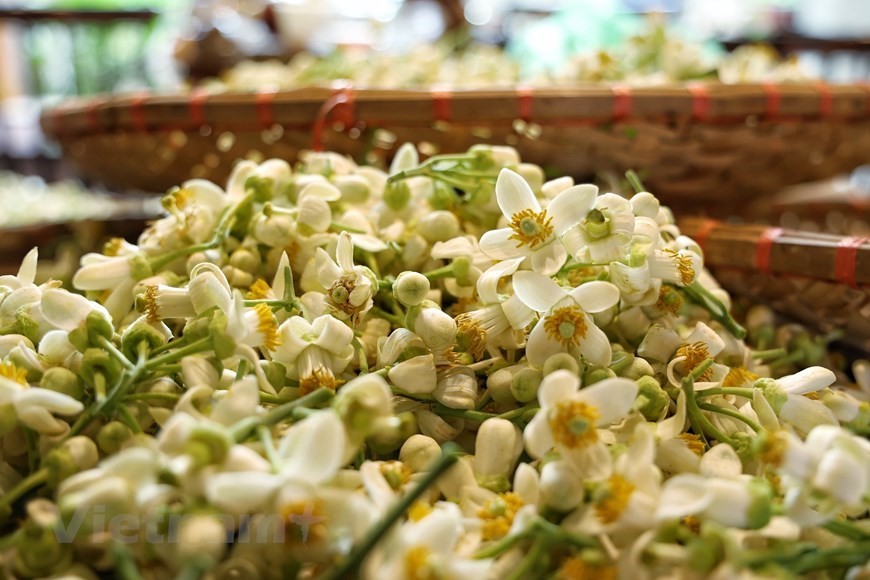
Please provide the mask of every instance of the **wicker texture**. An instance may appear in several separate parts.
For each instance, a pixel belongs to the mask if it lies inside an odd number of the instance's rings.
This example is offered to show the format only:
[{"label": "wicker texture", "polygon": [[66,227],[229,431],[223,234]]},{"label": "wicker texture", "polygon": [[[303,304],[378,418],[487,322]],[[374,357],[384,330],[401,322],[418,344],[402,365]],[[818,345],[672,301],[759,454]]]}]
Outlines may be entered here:
[{"label": "wicker texture", "polygon": [[697,240],[704,250],[705,261],[719,282],[730,291],[768,304],[780,312],[826,332],[838,329],[844,330],[844,341],[866,352],[870,352],[870,238],[859,236],[841,236],[790,230],[767,226],[734,225],[708,220],[693,218],[679,221],[682,232]]},{"label": "wicker texture", "polygon": [[593,86],[567,89],[515,89],[468,91],[395,91],[341,88],[312,88],[277,93],[154,95],[122,96],[68,103],[43,115],[43,127],[87,173],[115,187],[162,191],[192,176],[224,181],[236,158],[296,158],[301,149],[320,148],[342,152],[370,162],[387,161],[397,145],[410,140],[429,152],[461,151],[478,142],[515,145],[524,159],[558,173],[587,179],[595,172],[621,172],[631,168],[639,171],[650,189],[671,205],[685,205],[687,201],[726,206],[775,191],[788,184],[823,178],[870,161],[870,93],[866,87],[854,85],[740,85],[694,84],[654,88],[637,88]]}]

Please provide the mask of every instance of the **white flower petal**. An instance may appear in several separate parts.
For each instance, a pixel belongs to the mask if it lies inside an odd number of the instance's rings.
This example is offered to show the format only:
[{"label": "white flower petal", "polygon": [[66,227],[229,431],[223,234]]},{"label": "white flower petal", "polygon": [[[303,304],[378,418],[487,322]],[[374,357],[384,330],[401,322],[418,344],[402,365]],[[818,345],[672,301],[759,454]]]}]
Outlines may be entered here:
[{"label": "white flower petal", "polygon": [[561,401],[569,398],[576,394],[580,386],[580,380],[575,374],[567,370],[557,370],[546,376],[540,385],[538,392],[538,400],[540,405],[543,410],[547,410]]},{"label": "white flower petal", "polygon": [[631,409],[637,394],[638,387],[635,381],[622,378],[609,378],[582,389],[576,394],[575,399],[586,403],[596,408],[599,414],[596,424],[600,427],[612,424],[626,416]]},{"label": "white flower petal", "polygon": [[293,478],[317,484],[329,479],[335,475],[341,466],[345,450],[346,438],[343,424],[337,413],[331,410],[325,410],[313,414],[291,427],[283,437],[278,448],[279,456],[286,458],[281,465],[281,473]]},{"label": "white flower petal", "polygon": [[656,520],[661,522],[679,519],[685,516],[700,513],[710,505],[714,497],[707,485],[708,479],[694,474],[678,474],[665,482],[658,504],[658,509],[656,513]]},{"label": "white flower petal", "polygon": [[587,326],[586,334],[580,343],[578,348],[581,355],[587,360],[593,364],[605,367],[610,365],[612,358],[612,347],[609,340],[606,335],[592,320],[588,315],[585,315]]},{"label": "white flower petal", "polygon": [[569,293],[550,278],[536,272],[528,271],[520,271],[515,273],[512,280],[514,291],[521,301],[533,310],[540,312],[546,312]]},{"label": "white flower petal", "polygon": [[814,366],[802,370],[794,374],[782,377],[777,380],[777,384],[787,392],[792,394],[799,395],[817,391],[827,387],[834,383],[836,379],[835,374],[830,370],[826,368],[818,366]]},{"label": "white flower petal", "polygon": [[567,252],[562,244],[559,240],[555,240],[533,252],[531,255],[532,268],[535,271],[548,276],[556,274],[566,261],[568,256]]},{"label": "white flower petal", "polygon": [[523,437],[525,443],[525,447],[530,456],[537,459],[542,457],[554,447],[554,440],[545,411],[540,410],[527,425],[524,430]]},{"label": "white flower petal", "polygon": [[207,478],[205,485],[205,494],[210,504],[221,510],[236,514],[248,513],[259,511],[270,497],[280,486],[280,479],[273,474],[258,472],[225,472],[215,474]]},{"label": "white flower petal", "polygon": [[560,342],[551,339],[545,329],[543,318],[535,326],[529,336],[526,347],[526,356],[530,365],[538,368],[542,368],[547,359],[554,354],[565,352],[565,349]]},{"label": "white flower petal", "polygon": [[406,142],[401,145],[397,151],[391,163],[389,173],[392,175],[401,171],[412,168],[419,165],[419,156],[416,148],[412,142]]},{"label": "white flower petal", "polygon": [[499,173],[495,187],[497,202],[504,215],[510,219],[513,215],[529,209],[537,213],[541,211],[540,205],[527,182],[518,173],[506,168]]},{"label": "white flower petal", "polygon": [[340,268],[346,273],[352,272],[354,268],[353,257],[353,243],[348,232],[342,232],[339,237],[336,252],[336,261]]},{"label": "white flower petal", "polygon": [[497,290],[500,279],[505,276],[513,274],[524,260],[524,257],[518,257],[495,264],[484,272],[477,281],[477,289],[479,297],[484,304],[489,304],[498,303],[499,299]]},{"label": "white flower petal", "polygon": [[591,184],[579,184],[560,192],[547,207],[547,214],[552,217],[555,234],[560,237],[569,229],[582,221],[593,207],[598,191],[598,187]]},{"label": "white flower petal", "polygon": [[570,292],[570,295],[579,306],[587,312],[592,313],[601,312],[610,308],[618,303],[620,294],[619,289],[613,284],[603,281],[591,281],[582,284]]},{"label": "white flower petal", "polygon": [[734,478],[739,476],[743,470],[742,464],[735,450],[728,444],[720,443],[709,450],[702,456],[700,464],[700,472],[702,476],[711,477]]},{"label": "white flower petal", "polygon": [[18,281],[23,285],[33,284],[35,279],[38,261],[38,248],[34,247],[26,255],[22,262],[17,275]]},{"label": "white flower petal", "polygon": [[509,228],[503,228],[486,232],[481,236],[479,244],[480,250],[489,257],[494,260],[504,260],[527,255],[525,248],[520,247],[515,240],[510,239],[514,232]]}]

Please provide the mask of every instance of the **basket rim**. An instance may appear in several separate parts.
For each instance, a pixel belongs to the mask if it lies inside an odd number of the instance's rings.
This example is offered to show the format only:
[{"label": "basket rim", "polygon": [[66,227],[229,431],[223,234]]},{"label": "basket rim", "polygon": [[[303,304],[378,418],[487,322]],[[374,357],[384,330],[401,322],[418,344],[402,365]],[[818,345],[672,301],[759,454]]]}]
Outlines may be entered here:
[{"label": "basket rim", "polygon": [[59,138],[124,131],[153,132],[209,126],[236,127],[240,130],[263,130],[279,125],[286,128],[310,129],[328,122],[349,126],[398,127],[430,126],[438,122],[461,126],[511,125],[518,120],[539,125],[593,125],[630,121],[672,126],[683,122],[714,125],[743,124],[752,116],[769,123],[811,120],[836,123],[870,118],[870,84],[790,83],[786,84],[752,83],[727,85],[711,82],[694,82],[659,86],[637,87],[616,84],[567,87],[536,87],[522,86],[481,90],[438,87],[400,90],[363,88],[342,84],[277,91],[270,90],[210,92],[199,88],[188,92],[141,92],[70,99],[43,111],[40,121],[46,134]]}]

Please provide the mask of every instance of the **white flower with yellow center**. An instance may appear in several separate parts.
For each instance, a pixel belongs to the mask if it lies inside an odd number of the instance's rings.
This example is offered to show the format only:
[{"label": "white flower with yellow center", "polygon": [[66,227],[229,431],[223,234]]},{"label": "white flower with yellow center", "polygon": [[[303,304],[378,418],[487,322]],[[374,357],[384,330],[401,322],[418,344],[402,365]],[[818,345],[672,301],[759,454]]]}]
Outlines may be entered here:
[{"label": "white flower with yellow center", "polygon": [[38,387],[30,387],[26,379],[26,372],[13,364],[0,362],[0,407],[11,406],[19,423],[34,430],[38,433],[51,436],[61,435],[69,430],[69,424],[54,417],[54,415],[70,416],[81,412],[84,407],[82,403],[65,394]]},{"label": "white flower with yellow center", "polygon": [[635,217],[629,201],[613,193],[608,193],[597,197],[592,207],[586,208],[586,212],[574,223],[578,224],[566,232],[564,239],[565,248],[579,262],[586,263],[605,264],[623,259],[626,255],[635,230]]},{"label": "white flower with yellow center", "polygon": [[[678,388],[681,386],[681,380],[706,359],[716,357],[725,347],[725,343],[715,331],[703,322],[697,322],[694,328],[677,349],[667,367],[667,376],[671,385]],[[714,362],[696,381],[696,389],[706,388],[724,380],[730,371],[729,367]]]},{"label": "white flower with yellow center", "polygon": [[315,263],[317,280],[326,296],[326,303],[334,315],[343,320],[349,320],[354,326],[373,305],[373,296],[378,290],[377,280],[369,268],[354,265],[353,258],[354,245],[348,232],[342,232],[339,237],[334,261],[321,247],[316,250]]},{"label": "white flower with yellow center", "polygon": [[497,291],[502,278],[513,275],[524,258],[520,257],[498,263],[487,270],[479,278],[476,286],[479,299],[483,307],[461,315],[472,321],[484,331],[486,343],[496,347],[506,347],[523,344],[523,332],[533,319],[534,311],[521,301],[517,294],[502,294]]},{"label": "white flower with yellow center", "polygon": [[540,368],[552,354],[566,352],[578,357],[582,356],[591,363],[600,366],[609,366],[613,352],[609,339],[595,323],[590,315],[610,309],[619,302],[619,290],[611,283],[600,281],[587,282],[569,291],[555,283],[552,279],[534,272],[520,271],[513,275],[513,286],[517,296],[527,307],[544,314],[531,332],[526,348],[526,355],[531,365]]},{"label": "white flower with yellow center", "polygon": [[231,200],[223,190],[212,182],[200,179],[194,179],[186,182],[179,188],[168,193],[162,200],[169,215],[154,222],[140,235],[138,242],[140,249],[148,255],[156,255],[177,249],[187,244],[204,242],[210,237],[222,211],[230,204]]},{"label": "white flower with yellow center", "polygon": [[602,448],[606,449],[598,434],[598,429],[617,423],[629,413],[637,395],[638,387],[634,381],[620,378],[610,378],[580,390],[580,378],[566,370],[558,370],[544,377],[538,391],[540,409],[524,430],[524,438],[527,452],[533,457],[540,458],[554,448],[569,462],[582,473],[590,468],[589,459]]},{"label": "white flower with yellow center", "polygon": [[353,331],[345,324],[328,314],[317,317],[311,322],[300,316],[295,316],[282,323],[278,330],[281,345],[270,353],[273,360],[286,366],[288,377],[299,381],[303,393],[310,392],[322,386],[335,390],[339,382],[335,377],[346,369],[354,353],[353,340]]},{"label": "white flower with yellow center", "polygon": [[528,183],[519,174],[504,168],[499,174],[496,184],[496,196],[499,206],[508,222],[508,227],[487,232],[480,238],[480,249],[494,260],[506,260],[522,256],[529,259],[533,270],[545,275],[551,275],[557,272],[565,262],[568,254],[561,241],[562,235],[582,220],[592,207],[598,191],[593,185],[580,185],[571,187],[558,194],[545,209],[541,207]]}]

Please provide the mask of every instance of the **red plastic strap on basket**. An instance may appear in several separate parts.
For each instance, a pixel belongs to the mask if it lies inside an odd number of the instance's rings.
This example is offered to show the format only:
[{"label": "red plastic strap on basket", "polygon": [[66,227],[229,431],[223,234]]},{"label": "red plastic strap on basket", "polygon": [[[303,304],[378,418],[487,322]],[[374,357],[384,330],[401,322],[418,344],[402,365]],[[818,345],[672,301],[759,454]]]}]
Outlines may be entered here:
[{"label": "red plastic strap on basket", "polygon": [[631,116],[632,110],[632,96],[630,87],[620,85],[612,87],[613,99],[612,118],[615,120],[620,120]]},{"label": "red plastic strap on basket", "polygon": [[204,106],[209,93],[201,89],[196,89],[189,95],[189,114],[191,122],[194,126],[200,127],[206,124],[206,120]]},{"label": "red plastic strap on basket", "polygon": [[856,271],[858,252],[861,246],[868,242],[868,237],[858,236],[851,236],[842,239],[837,245],[835,257],[834,277],[837,282],[853,287],[857,287],[856,276]]},{"label": "red plastic strap on basket", "polygon": [[783,231],[782,228],[773,227],[763,231],[756,242],[755,268],[759,271],[768,275],[771,271],[771,257],[773,244],[779,238]]},{"label": "red plastic strap on basket", "polygon": [[133,99],[130,106],[130,112],[133,125],[134,128],[139,131],[146,131],[147,127],[143,106],[147,100],[147,96],[141,95],[134,98]]},{"label": "red plastic strap on basket", "polygon": [[766,96],[764,116],[769,118],[778,116],[780,108],[781,98],[782,94],[779,86],[772,83],[762,83],[761,86]]},{"label": "red plastic strap on basket", "polygon": [[440,90],[433,89],[431,93],[433,113],[433,118],[435,122],[440,121],[447,122],[451,121],[452,115],[452,108],[451,104],[452,96],[452,92],[448,90]]},{"label": "red plastic strap on basket", "polygon": [[820,82],[813,85],[819,94],[819,115],[823,118],[830,116],[832,112],[833,104],[833,95],[828,85],[824,83]]},{"label": "red plastic strap on basket", "polygon": [[709,219],[705,219],[701,224],[697,232],[693,237],[703,251],[704,249],[709,237],[715,229],[720,226],[720,221]]},{"label": "red plastic strap on basket", "polygon": [[533,88],[526,86],[519,86],[516,88],[517,102],[517,108],[518,118],[526,122],[531,122],[533,103]]},{"label": "red plastic strap on basket", "polygon": [[337,89],[323,104],[319,110],[312,128],[312,149],[315,151],[323,151],[324,145],[324,130],[328,119],[332,114],[336,121],[340,122],[347,126],[355,124],[355,113],[354,108],[355,98],[355,94],[352,88],[348,86]]},{"label": "red plastic strap on basket", "polygon": [[692,83],[686,86],[692,97],[692,116],[694,119],[701,120],[708,118],[710,111],[710,95],[707,86],[701,83]]},{"label": "red plastic strap on basket", "polygon": [[257,120],[263,129],[270,129],[274,124],[274,120],[273,103],[276,95],[276,91],[264,91],[258,93],[255,98],[256,112]]}]

